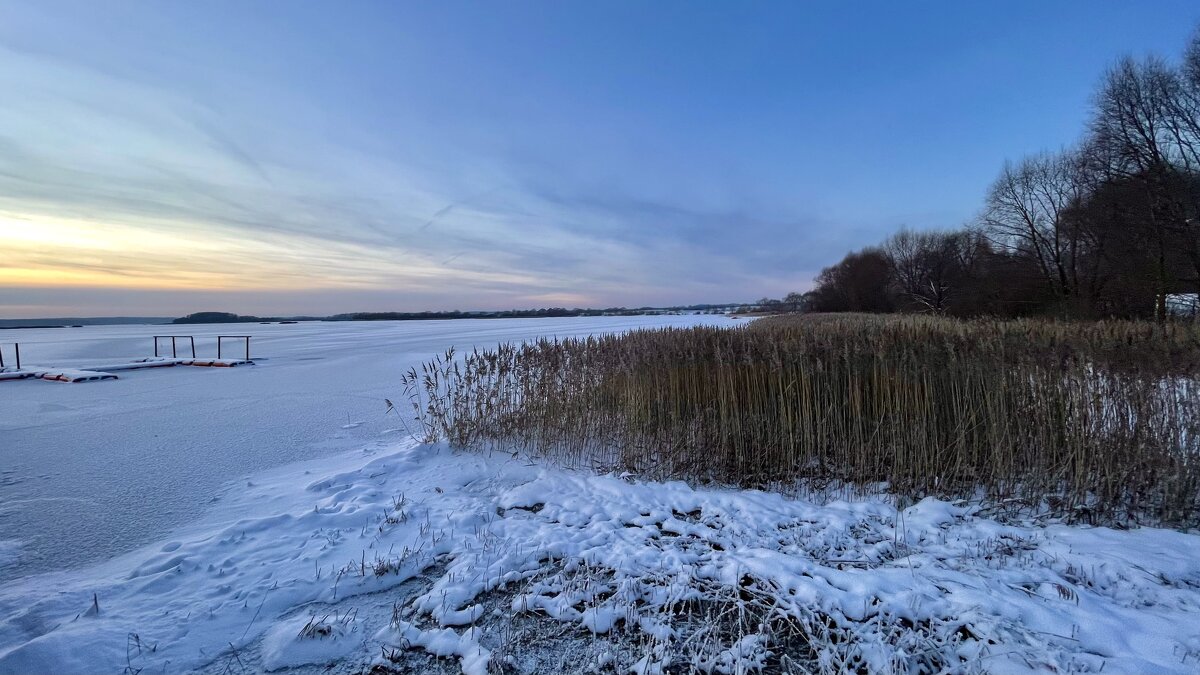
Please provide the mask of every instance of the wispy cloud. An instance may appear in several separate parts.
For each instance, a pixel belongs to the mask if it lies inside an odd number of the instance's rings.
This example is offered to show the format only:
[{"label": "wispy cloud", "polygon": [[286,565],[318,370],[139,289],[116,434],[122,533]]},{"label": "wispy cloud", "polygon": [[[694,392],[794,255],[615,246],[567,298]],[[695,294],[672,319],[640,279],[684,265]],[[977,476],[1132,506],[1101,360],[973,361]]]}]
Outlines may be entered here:
[{"label": "wispy cloud", "polygon": [[[0,285],[8,287],[210,290],[339,289],[341,306],[355,306],[357,290],[392,289],[395,309],[408,307],[403,298],[422,294],[445,306],[512,306],[570,299],[579,304],[615,304],[713,299],[752,294],[764,280],[787,276],[792,261],[770,242],[789,226],[734,212],[708,212],[631,197],[573,193],[570,184],[542,190],[537,185],[554,177],[523,174],[517,160],[511,172],[490,171],[488,185],[405,165],[404,159],[337,145],[280,120],[278,125],[250,124],[255,133],[179,92],[117,77],[84,65],[0,47],[0,88],[21,93],[0,109],[0,232],[8,249],[0,265]],[[43,236],[20,238],[17,231],[32,228]]]},{"label": "wispy cloud", "polygon": [[44,231],[42,241],[14,235],[0,242],[0,314],[78,307],[101,313],[153,306],[172,314],[197,309],[322,313],[350,309],[482,308],[556,304],[651,304],[751,298],[805,288],[821,267],[899,227],[955,227],[972,217],[1003,158],[1068,143],[1077,135],[1096,73],[1121,51],[1177,53],[1198,18],[1194,0],[1088,5],[1032,2],[1019,13],[1004,5],[964,3],[922,10],[874,3],[848,8],[785,1],[697,8],[693,3],[316,3],[167,3],[0,0],[0,216],[9,228]]}]

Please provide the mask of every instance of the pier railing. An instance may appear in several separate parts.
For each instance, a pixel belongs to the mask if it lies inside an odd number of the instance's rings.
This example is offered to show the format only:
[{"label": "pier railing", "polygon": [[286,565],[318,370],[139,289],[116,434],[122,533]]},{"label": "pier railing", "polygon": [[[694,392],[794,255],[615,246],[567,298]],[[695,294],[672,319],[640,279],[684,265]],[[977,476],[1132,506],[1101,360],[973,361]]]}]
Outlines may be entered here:
[{"label": "pier railing", "polygon": [[154,357],[160,357],[159,348],[160,340],[170,339],[171,343],[171,354],[172,358],[177,358],[177,340],[187,338],[190,344],[191,357],[196,358],[194,337],[190,335],[156,335],[154,338]]}]

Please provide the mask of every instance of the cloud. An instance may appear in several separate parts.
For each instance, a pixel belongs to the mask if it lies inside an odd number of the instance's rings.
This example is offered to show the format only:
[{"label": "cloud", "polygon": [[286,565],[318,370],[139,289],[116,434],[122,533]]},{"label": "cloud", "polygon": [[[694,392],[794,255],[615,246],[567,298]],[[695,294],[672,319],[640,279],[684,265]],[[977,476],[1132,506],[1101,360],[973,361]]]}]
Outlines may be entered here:
[{"label": "cloud", "polygon": [[[217,291],[256,290],[277,294],[296,289],[341,292],[342,303],[389,301],[369,309],[408,309],[419,296],[438,306],[500,307],[573,298],[581,304],[643,304],[653,301],[691,302],[756,296],[781,283],[801,283],[811,275],[812,260],[797,261],[784,251],[795,249],[794,219],[767,219],[747,211],[695,208],[612,191],[600,194],[557,180],[553,172],[530,172],[523,158],[481,157],[481,169],[448,176],[443,169],[409,165],[390,153],[370,153],[319,135],[290,119],[233,118],[180,92],[119,77],[75,63],[0,47],[0,87],[16,93],[0,111],[0,228],[8,249],[0,268],[0,285],[9,288],[109,288],[109,298],[131,290]],[[20,241],[15,233],[24,227],[42,232],[42,237]]]}]

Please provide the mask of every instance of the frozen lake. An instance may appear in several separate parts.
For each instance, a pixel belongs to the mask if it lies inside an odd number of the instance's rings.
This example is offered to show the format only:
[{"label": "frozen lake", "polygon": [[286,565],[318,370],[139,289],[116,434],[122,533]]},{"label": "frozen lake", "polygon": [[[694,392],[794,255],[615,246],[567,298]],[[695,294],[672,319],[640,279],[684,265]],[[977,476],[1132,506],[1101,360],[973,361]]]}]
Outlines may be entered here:
[{"label": "frozen lake", "polygon": [[[0,587],[0,675],[107,672],[193,673],[286,671],[293,675],[353,675],[387,662],[403,672],[427,672],[435,654],[473,674],[493,672],[492,664],[516,664],[522,673],[632,671],[638,663],[727,663],[729,672],[755,672],[766,659],[760,624],[742,622],[740,638],[693,631],[656,656],[663,629],[700,631],[713,624],[711,609],[679,610],[685,592],[731,612],[771,607],[787,631],[836,619],[836,632],[814,634],[796,654],[885,673],[911,661],[965,672],[1195,672],[1200,636],[1193,627],[1200,602],[1200,536],[1150,527],[1129,530],[992,520],[972,505],[927,498],[900,511],[889,498],[817,503],[764,492],[565,470],[510,451],[465,453],[406,440],[399,417],[384,414],[384,398],[400,398],[399,374],[453,344],[463,349],[544,335],[571,336],[658,326],[737,325],[725,317],[640,317],[636,318],[206,326],[169,331],[197,334],[201,355],[211,355],[218,333],[253,332],[260,365],[235,369],[175,368],[128,372],[115,381],[74,384],[32,381],[0,383],[0,552],[8,561]],[[145,355],[160,325],[3,332],[22,341],[27,361],[69,366]],[[633,631],[611,631],[618,619]]]},{"label": "frozen lake", "polygon": [[658,326],[733,325],[723,315],[534,319],[161,326],[136,325],[0,331],[7,358],[13,341],[20,341],[24,364],[63,366],[90,365],[152,355],[153,334],[194,334],[199,356],[215,356],[215,335],[252,333],[252,356],[260,360],[256,366],[231,369],[178,367],[123,372],[117,381],[71,384],[37,381],[0,382],[0,581],[100,562],[165,537],[174,529],[195,519],[250,474],[295,461],[308,460],[360,446],[387,442],[404,433],[402,418],[384,414],[384,398],[402,399],[399,377],[406,370],[451,346],[466,349],[545,336],[571,337]]}]

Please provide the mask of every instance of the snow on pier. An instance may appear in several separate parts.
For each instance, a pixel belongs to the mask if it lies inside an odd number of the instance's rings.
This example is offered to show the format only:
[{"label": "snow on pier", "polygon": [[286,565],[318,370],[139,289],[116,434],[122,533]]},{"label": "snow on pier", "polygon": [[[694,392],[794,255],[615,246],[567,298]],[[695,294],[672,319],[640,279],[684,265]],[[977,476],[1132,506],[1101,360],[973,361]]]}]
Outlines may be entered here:
[{"label": "snow on pier", "polygon": [[[33,366],[21,364],[19,345],[13,345],[16,356],[16,366],[7,366],[0,360],[0,382],[33,379],[74,383],[120,379],[114,372],[180,366],[215,367],[228,368],[255,364],[249,357],[249,336],[233,336],[245,342],[245,358],[222,358],[221,339],[218,339],[218,358],[197,357],[192,336],[155,336],[155,356],[108,364],[95,365],[49,366],[41,365]],[[158,356],[159,340],[165,337],[172,339],[172,354],[176,352],[176,339],[188,338],[191,357],[185,358]]]},{"label": "snow on pier", "polygon": [[0,368],[0,381],[24,379],[34,377],[35,373],[28,371],[15,368]]},{"label": "snow on pier", "polygon": [[35,377],[45,380],[73,383],[82,382],[87,382],[118,379],[116,375],[107,372],[68,368],[54,369],[38,373]]}]

